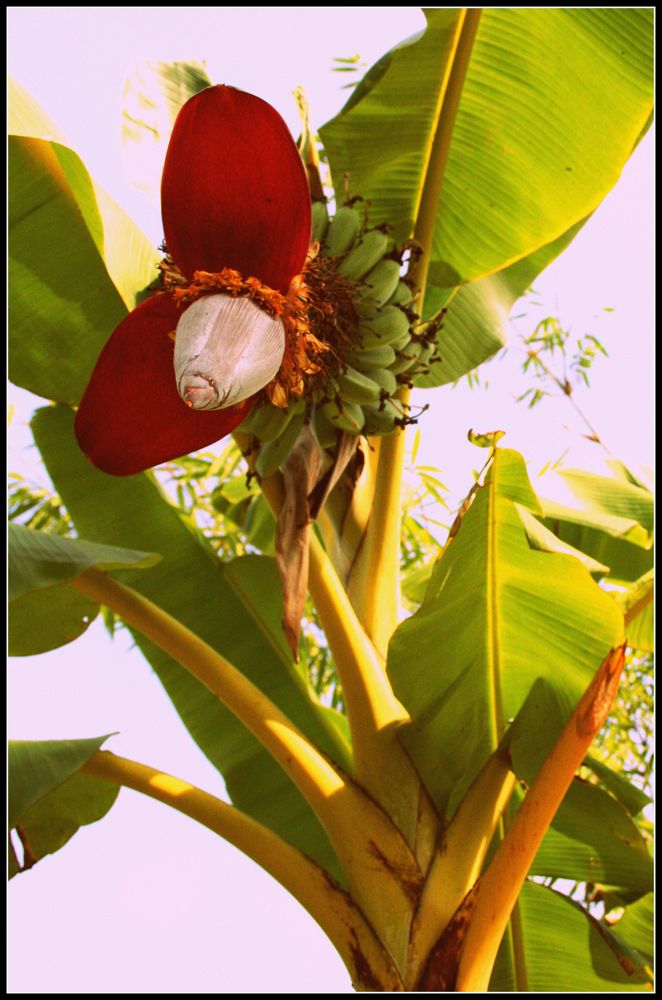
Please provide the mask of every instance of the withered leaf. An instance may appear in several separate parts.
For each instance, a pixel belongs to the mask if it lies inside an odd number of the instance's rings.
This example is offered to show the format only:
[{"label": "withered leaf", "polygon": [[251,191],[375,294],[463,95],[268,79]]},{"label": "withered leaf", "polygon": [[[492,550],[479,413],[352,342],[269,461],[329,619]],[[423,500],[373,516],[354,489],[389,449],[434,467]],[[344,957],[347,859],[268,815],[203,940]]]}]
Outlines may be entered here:
[{"label": "withered leaf", "polygon": [[340,436],[336,454],[333,459],[321,448],[309,425],[304,425],[294,446],[281,466],[284,488],[284,501],[277,519],[276,532],[276,558],[283,591],[283,629],[294,658],[298,662],[298,642],[308,586],[310,527],[322,505],[356,450],[357,437],[346,434]]}]

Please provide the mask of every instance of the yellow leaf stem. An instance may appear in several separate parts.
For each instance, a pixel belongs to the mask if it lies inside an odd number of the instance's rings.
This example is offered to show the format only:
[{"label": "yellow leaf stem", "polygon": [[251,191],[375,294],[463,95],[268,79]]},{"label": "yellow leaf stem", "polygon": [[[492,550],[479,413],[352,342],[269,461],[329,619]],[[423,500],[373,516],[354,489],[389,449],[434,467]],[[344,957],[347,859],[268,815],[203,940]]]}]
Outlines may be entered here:
[{"label": "yellow leaf stem", "polygon": [[[606,719],[616,693],[625,658],[625,643],[610,652],[599,669],[540,769],[511,825],[482,877],[458,909],[432,955],[424,977],[433,989],[453,990],[459,992],[486,992],[499,946],[521,888],[542,840],[592,741]],[[440,969],[443,981],[439,980]]]},{"label": "yellow leaf stem", "polygon": [[[423,801],[420,781],[410,760],[397,739],[397,728],[409,721],[408,713],[394,695],[384,669],[383,663],[366,633],[328,556],[315,535],[310,536],[309,589],[327,639],[342,686],[351,734],[356,779],[386,811],[410,843],[414,845],[420,807]],[[271,508],[277,515],[283,496],[283,489],[280,474],[263,479],[262,490]],[[425,811],[427,824],[435,822],[430,808]]]},{"label": "yellow leaf stem", "polygon": [[[348,595],[365,630],[381,657],[386,658],[389,641],[400,619],[400,558],[402,479],[406,438],[404,430],[400,429],[380,439],[369,439],[369,445],[379,448],[372,507],[364,535],[348,580]],[[398,401],[405,407],[409,398],[409,390],[404,388],[398,392]]]},{"label": "yellow leaf stem", "polygon": [[272,831],[234,807],[183,780],[145,765],[105,751],[98,751],[81,769],[93,777],[130,788],[157,800],[194,819],[242,851],[270,874],[293,895],[318,923],[335,946],[346,965],[355,985],[371,981],[382,991],[401,991],[402,983],[389,958],[360,912],[345,891],[333,881],[323,869]]},{"label": "yellow leaf stem", "polygon": [[[381,439],[373,508],[353,570],[349,588],[351,599],[369,636],[382,656],[386,655],[389,640],[398,623],[400,607],[399,573],[401,526],[401,494],[405,447],[405,432],[401,429]],[[423,252],[409,275],[418,288],[414,306],[422,314],[436,221],[455,121],[481,13],[480,9],[465,9],[460,12],[449,58],[445,64],[421,177],[412,236]],[[409,390],[403,387],[398,394],[398,401],[405,409],[409,402]]]},{"label": "yellow leaf stem", "polygon": [[412,938],[408,973],[412,984],[416,982],[423,963],[448,924],[456,910],[479,877],[486,854],[500,820],[512,794],[516,781],[506,754],[500,748],[490,758],[466,793],[440,841],[425,884],[412,928]]},{"label": "yellow leaf stem", "polygon": [[450,54],[445,66],[426,155],[426,160],[419,189],[413,237],[421,245],[423,252],[411,275],[419,290],[419,303],[422,308],[438,210],[456,117],[481,15],[481,9],[464,9],[460,13]]},{"label": "yellow leaf stem", "polygon": [[383,942],[400,966],[404,964],[413,905],[422,877],[415,859],[404,838],[381,809],[361,788],[320,752],[277,706],[227,660],[171,616],[138,593],[96,570],[89,569],[69,583],[97,602],[108,607],[170,655],[220,699],[267,749],[302,793],[326,830],[342,866],[352,895]]}]

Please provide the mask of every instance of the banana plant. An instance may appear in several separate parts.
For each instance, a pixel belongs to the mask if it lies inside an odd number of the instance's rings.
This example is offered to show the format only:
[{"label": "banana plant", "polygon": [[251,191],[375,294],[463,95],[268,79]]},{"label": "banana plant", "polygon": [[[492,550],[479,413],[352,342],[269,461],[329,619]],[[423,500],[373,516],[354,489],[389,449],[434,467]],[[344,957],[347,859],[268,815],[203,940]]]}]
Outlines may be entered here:
[{"label": "banana plant", "polygon": [[[223,776],[232,805],[161,769],[102,749],[109,738],[10,744],[9,870],[16,876],[108,812],[120,787],[133,789],[187,815],[244,851],[298,899],[337,948],[357,991],[636,991],[650,988],[650,854],[637,818],[647,800],[619,774],[586,756],[616,696],[631,623],[649,603],[647,576],[619,602],[595,581],[596,560],[569,545],[540,544],[543,518],[558,515],[534,493],[522,456],[500,444],[501,432],[474,435],[484,460],[432,569],[419,610],[407,618],[401,610],[399,567],[405,426],[415,420],[408,398],[411,385],[441,385],[469,371],[501,348],[509,308],[539,272],[565,248],[613,185],[651,119],[651,17],[640,9],[436,9],[426,10],[427,28],[372,66],[339,114],[320,131],[334,184],[335,210],[327,206],[317,144],[306,121],[298,149],[279,116],[259,97],[209,83],[197,64],[189,74],[176,63],[169,95],[182,93],[161,181],[167,252],[155,281],[150,247],[130,220],[96,185],[73,150],[40,136],[39,111],[20,94],[20,126],[10,140],[12,196],[10,226],[12,380],[50,401],[31,420],[35,443],[73,525],[76,539],[11,525],[11,653],[42,652],[77,638],[102,607],[126,623],[193,739]],[[234,559],[220,560],[204,530],[182,520],[151,467],[233,433],[273,517],[268,545]],[[342,710],[322,704],[310,685],[298,624],[309,592],[342,690]],[[626,913],[614,927],[548,883],[558,878],[609,886]],[[575,477],[596,510],[620,501],[646,531],[649,497],[637,483],[610,491]]]}]

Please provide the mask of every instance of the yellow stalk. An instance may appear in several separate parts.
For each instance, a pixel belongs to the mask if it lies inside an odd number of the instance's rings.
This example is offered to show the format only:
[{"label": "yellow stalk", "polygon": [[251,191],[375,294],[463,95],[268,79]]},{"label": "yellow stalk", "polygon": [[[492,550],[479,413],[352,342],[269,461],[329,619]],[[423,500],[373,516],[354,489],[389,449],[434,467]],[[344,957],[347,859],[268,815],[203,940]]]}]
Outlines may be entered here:
[{"label": "yellow stalk", "polygon": [[[310,536],[309,589],[332,653],[342,687],[351,733],[356,779],[386,811],[410,843],[414,844],[420,793],[420,780],[396,736],[397,728],[410,720],[408,714],[394,695],[380,658],[365,632],[329,558],[315,535]],[[278,473],[262,481],[263,492],[272,510],[277,514],[283,498],[282,479]]]},{"label": "yellow stalk", "polygon": [[349,896],[315,863],[272,831],[234,807],[188,783],[171,775],[105,751],[98,751],[82,769],[87,775],[131,788],[163,803],[194,819],[242,851],[269,873],[295,897],[323,929],[342,957],[355,985],[370,979],[383,990],[399,991],[403,986],[390,960],[369,926]]},{"label": "yellow stalk", "polygon": [[[314,536],[311,540],[309,589],[330,647],[342,686],[352,737],[355,773],[358,781],[379,802],[412,845],[415,841],[421,791],[420,779],[397,736],[398,728],[409,721],[408,713],[394,695],[381,660],[367,635],[331,563],[319,541]],[[431,820],[432,814],[429,809],[426,815]]]},{"label": "yellow stalk", "polygon": [[352,781],[317,749],[274,703],[222,656],[176,620],[141,595],[99,571],[91,569],[70,581],[71,585],[95,601],[108,607],[170,655],[226,705],[267,749],[302,793],[326,830],[342,865],[352,894],[384,944],[400,966],[404,963],[414,895],[422,876],[407,843],[382,810]]},{"label": "yellow stalk", "polygon": [[522,885],[544,836],[592,741],[606,719],[617,689],[624,662],[625,648],[624,644],[610,652],[601,666],[543,764],[504,838],[472,895],[457,912],[452,922],[458,930],[463,922],[467,928],[465,934],[457,936],[456,975],[454,989],[458,992],[487,992],[493,966],[501,940]]},{"label": "yellow stalk", "polygon": [[[386,655],[389,640],[399,621],[399,576],[401,521],[401,493],[405,446],[405,431],[399,430],[381,440],[373,508],[350,581],[349,593],[366,631],[382,656]],[[413,234],[423,251],[410,276],[419,289],[414,306],[422,313],[437,214],[449,153],[454,124],[481,12],[479,8],[460,11],[451,52],[445,66],[421,177]],[[409,402],[409,391],[404,389],[397,396],[404,406]]]},{"label": "yellow stalk", "polygon": [[[380,655],[385,659],[389,641],[400,619],[400,554],[402,477],[406,437],[403,429],[379,439],[379,453],[371,511],[364,537],[348,581],[348,594],[367,633]],[[409,389],[402,389],[397,397],[405,406],[409,397]],[[375,444],[375,440],[370,438],[370,444]]]},{"label": "yellow stalk", "polygon": [[456,910],[479,877],[486,854],[500,820],[512,794],[516,779],[504,754],[497,750],[489,759],[467,792],[439,844],[427,878],[412,928],[412,939],[408,974],[412,984],[416,983],[423,963],[448,924]]},{"label": "yellow stalk", "polygon": [[452,138],[454,125],[482,9],[464,9],[459,13],[455,35],[449,57],[446,63],[427,151],[422,184],[420,188],[413,235],[423,248],[423,253],[411,275],[419,289],[419,303],[422,308],[434,235],[436,219]]}]

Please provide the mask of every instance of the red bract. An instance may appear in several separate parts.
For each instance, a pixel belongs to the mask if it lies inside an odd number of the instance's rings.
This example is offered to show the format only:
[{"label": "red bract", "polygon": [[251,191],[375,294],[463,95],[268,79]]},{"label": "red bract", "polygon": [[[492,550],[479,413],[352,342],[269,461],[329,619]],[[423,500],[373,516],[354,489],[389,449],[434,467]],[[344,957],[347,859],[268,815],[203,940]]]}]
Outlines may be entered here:
[{"label": "red bract", "polygon": [[[183,274],[190,279],[196,270],[215,272],[231,267],[285,294],[305,263],[311,231],[310,198],[305,171],[292,137],[279,114],[263,100],[230,87],[216,85],[190,99],[178,115],[168,149],[162,180],[162,214],[168,251]],[[173,333],[183,312],[166,293],[159,293],[132,311],[115,330],[100,355],[77,412],[75,426],[79,446],[97,467],[113,475],[129,475],[209,445],[234,430],[250,408],[250,399],[228,409],[198,412],[187,407],[178,394],[173,367]]]}]

